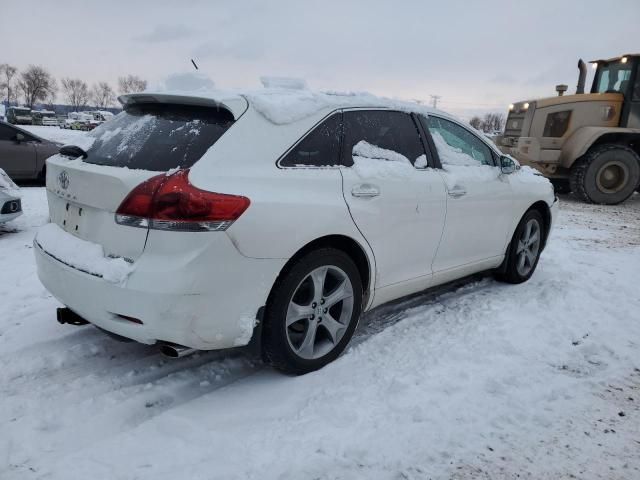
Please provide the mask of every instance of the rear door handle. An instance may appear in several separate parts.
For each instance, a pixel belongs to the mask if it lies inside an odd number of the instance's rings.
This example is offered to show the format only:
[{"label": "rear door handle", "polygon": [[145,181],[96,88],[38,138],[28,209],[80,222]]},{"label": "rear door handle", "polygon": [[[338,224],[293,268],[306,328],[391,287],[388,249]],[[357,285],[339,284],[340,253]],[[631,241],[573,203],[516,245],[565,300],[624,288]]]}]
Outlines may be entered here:
[{"label": "rear door handle", "polygon": [[455,187],[447,191],[450,197],[457,198],[464,196],[468,192],[462,187]]},{"label": "rear door handle", "polygon": [[361,184],[353,187],[351,192],[352,196],[357,197],[370,197],[368,198],[379,196],[381,192],[377,185],[369,184]]}]

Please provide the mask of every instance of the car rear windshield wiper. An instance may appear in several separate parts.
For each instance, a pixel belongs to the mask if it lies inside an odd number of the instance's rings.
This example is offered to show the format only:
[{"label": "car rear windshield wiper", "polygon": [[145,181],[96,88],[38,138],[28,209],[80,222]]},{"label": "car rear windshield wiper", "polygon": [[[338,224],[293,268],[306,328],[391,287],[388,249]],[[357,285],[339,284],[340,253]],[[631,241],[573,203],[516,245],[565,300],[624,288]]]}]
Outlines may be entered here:
[{"label": "car rear windshield wiper", "polygon": [[80,147],[75,145],[64,145],[59,151],[60,154],[74,158],[81,157],[84,159],[88,157],[87,152]]}]

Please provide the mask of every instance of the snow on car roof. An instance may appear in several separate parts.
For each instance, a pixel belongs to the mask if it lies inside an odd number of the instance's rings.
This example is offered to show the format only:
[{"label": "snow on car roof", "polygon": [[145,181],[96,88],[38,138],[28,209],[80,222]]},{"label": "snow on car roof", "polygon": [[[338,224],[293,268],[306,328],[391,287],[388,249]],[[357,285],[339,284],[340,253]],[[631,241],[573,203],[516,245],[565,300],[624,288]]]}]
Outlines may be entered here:
[{"label": "snow on car roof", "polygon": [[246,99],[257,111],[274,124],[287,124],[296,122],[321,112],[341,108],[386,108],[409,112],[428,114],[438,113],[443,116],[452,117],[447,113],[413,102],[376,96],[366,92],[315,91],[306,89],[265,88],[260,90],[200,90],[196,92],[174,91],[146,91],[140,94],[123,95],[119,98],[123,104],[143,102],[147,98],[153,97],[160,101],[177,101],[177,99],[191,98],[195,102],[208,100],[213,104],[229,108],[237,119],[244,109],[238,113],[238,107],[234,108],[233,103]]},{"label": "snow on car roof", "polygon": [[307,89],[304,80],[281,77],[262,77],[261,79],[266,88],[258,89],[234,89],[224,90],[215,88],[214,82],[201,72],[187,72],[173,75],[142,93],[124,95],[118,98],[123,104],[143,102],[153,98],[159,101],[177,101],[181,99],[190,98],[194,103],[211,104],[228,108],[237,119],[247,107],[243,105],[245,100],[267,119],[275,124],[287,124],[296,122],[316,114],[340,108],[386,108],[409,112],[428,114],[436,113],[453,119],[451,115],[415,102],[376,96],[367,92],[347,92]]}]

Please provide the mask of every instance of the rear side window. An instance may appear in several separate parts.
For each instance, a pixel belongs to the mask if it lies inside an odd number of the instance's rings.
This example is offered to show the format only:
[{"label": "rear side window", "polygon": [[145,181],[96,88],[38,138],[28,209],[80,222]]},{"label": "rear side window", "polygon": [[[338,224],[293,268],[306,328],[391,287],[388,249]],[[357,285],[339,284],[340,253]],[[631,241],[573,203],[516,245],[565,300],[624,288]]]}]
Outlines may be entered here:
[{"label": "rear side window", "polygon": [[191,167],[230,127],[234,121],[232,114],[228,110],[196,106],[159,104],[130,105],[126,110],[98,127],[88,135],[96,139],[88,152],[88,157],[85,162],[94,164],[157,171],[166,171],[175,167],[186,168]]},{"label": "rear side window", "polygon": [[303,166],[319,167],[339,165],[340,140],[342,127],[341,114],[334,114],[317,126],[300,141],[283,159],[279,164],[286,167]]},{"label": "rear side window", "polygon": [[414,164],[418,158],[425,154],[418,129],[410,115],[404,112],[384,111],[350,111],[344,113],[344,137],[343,160],[345,166],[353,165],[352,154],[354,146],[363,140],[371,145],[401,154]]}]

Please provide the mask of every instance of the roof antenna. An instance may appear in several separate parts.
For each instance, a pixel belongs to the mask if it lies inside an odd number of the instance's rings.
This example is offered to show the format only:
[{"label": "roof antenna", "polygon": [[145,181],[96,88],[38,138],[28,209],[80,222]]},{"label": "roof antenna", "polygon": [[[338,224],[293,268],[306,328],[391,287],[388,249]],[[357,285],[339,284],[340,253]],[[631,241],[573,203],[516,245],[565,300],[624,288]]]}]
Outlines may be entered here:
[{"label": "roof antenna", "polygon": [[198,70],[198,66],[197,65],[193,59],[191,59],[191,63],[192,63],[196,70]]}]

